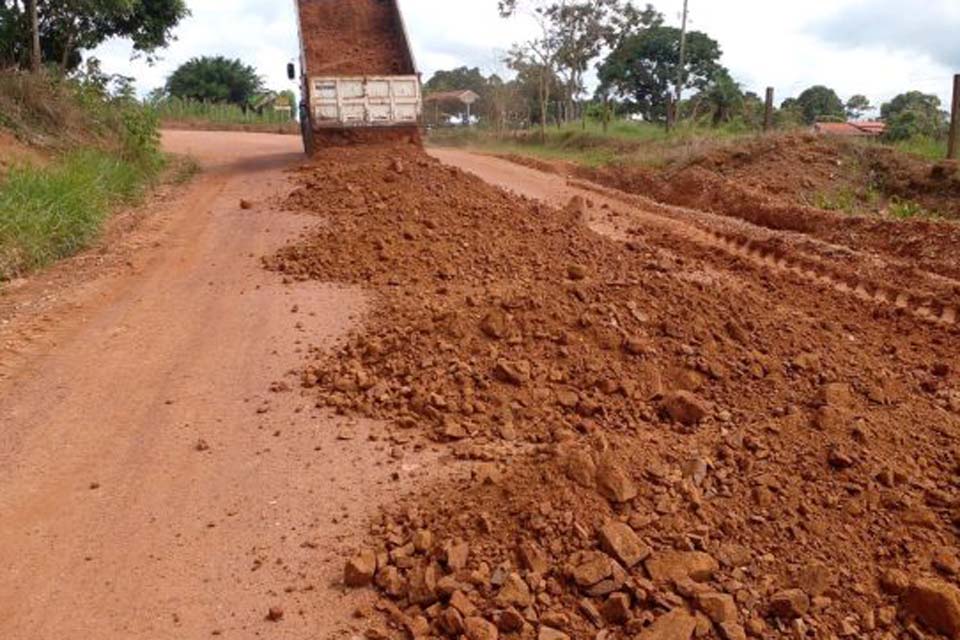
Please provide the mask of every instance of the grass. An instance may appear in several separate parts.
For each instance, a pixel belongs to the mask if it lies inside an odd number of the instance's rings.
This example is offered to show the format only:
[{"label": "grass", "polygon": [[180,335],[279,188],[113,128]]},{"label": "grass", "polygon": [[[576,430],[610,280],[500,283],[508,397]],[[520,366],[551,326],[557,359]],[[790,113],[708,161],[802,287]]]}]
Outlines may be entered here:
[{"label": "grass", "polygon": [[893,147],[902,152],[922,157],[924,159],[936,162],[946,158],[947,152],[947,144],[946,140],[939,140],[927,137],[917,137],[898,142],[892,144]]},{"label": "grass", "polygon": [[189,122],[198,122],[231,125],[272,125],[287,124],[293,121],[291,113],[271,110],[264,110],[263,114],[249,109],[245,112],[238,106],[233,104],[207,103],[197,101],[169,98],[151,106],[160,119],[166,121]]},{"label": "grass", "polygon": [[47,167],[22,166],[12,169],[0,184],[0,281],[12,278],[75,253],[87,245],[99,232],[103,223],[115,206],[137,201],[155,171],[97,148],[72,151]]},{"label": "grass", "polygon": [[550,160],[564,160],[590,166],[599,166],[616,162],[661,167],[673,162],[688,160],[719,146],[732,145],[741,140],[758,136],[757,132],[740,126],[714,127],[683,125],[668,134],[662,126],[646,122],[614,121],[605,133],[600,123],[588,122],[585,128],[580,122],[547,129],[545,144],[540,142],[539,130],[511,132],[499,137],[493,132],[476,129],[443,129],[432,131],[428,141],[434,145],[469,147],[492,153],[515,153]]},{"label": "grass", "polygon": [[926,210],[921,204],[908,200],[904,200],[897,198],[893,198],[888,205],[888,212],[891,217],[901,220],[908,220],[916,218],[937,219],[941,217],[938,213]]}]

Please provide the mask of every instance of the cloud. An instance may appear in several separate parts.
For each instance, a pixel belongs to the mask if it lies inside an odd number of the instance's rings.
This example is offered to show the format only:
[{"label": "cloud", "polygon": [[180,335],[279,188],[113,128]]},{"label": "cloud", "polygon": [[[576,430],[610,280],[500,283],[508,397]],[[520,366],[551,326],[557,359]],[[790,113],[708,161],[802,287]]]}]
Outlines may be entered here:
[{"label": "cloud", "polygon": [[[762,94],[765,86],[774,86],[778,100],[797,95],[812,84],[827,84],[845,98],[863,92],[877,105],[906,90],[916,89],[935,94],[948,101],[954,72],[960,71],[960,0],[923,0],[912,4],[899,0],[690,0],[691,28],[703,31],[721,43],[724,63],[745,88]],[[222,55],[238,58],[256,67],[273,89],[296,88],[285,76],[285,64],[300,57],[293,0],[188,0],[193,15],[176,29],[177,41],[162,54],[163,60],[151,68],[142,60],[130,62],[131,45],[122,41],[108,43],[95,52],[109,72],[135,76],[141,94],[161,85],[176,66],[197,55]],[[512,44],[534,37],[538,28],[530,19],[500,19],[496,0],[400,0],[419,67],[426,79],[438,70],[465,65],[479,67],[487,73],[504,71],[501,59]],[[670,24],[678,24],[683,0],[652,0]]]},{"label": "cloud", "polygon": [[960,3],[955,0],[925,0],[921,3],[907,3],[900,0],[861,0],[824,19],[816,21],[810,25],[810,32],[825,41],[844,49],[874,48],[890,52],[917,53],[943,66],[960,72]]}]

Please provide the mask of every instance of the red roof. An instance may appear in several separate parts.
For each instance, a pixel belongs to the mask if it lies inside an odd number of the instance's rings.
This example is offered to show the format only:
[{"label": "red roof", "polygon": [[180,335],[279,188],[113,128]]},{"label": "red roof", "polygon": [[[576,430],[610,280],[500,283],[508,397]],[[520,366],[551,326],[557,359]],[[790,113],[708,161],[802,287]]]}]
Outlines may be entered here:
[{"label": "red roof", "polygon": [[886,130],[885,123],[877,121],[858,121],[841,123],[833,122],[823,122],[814,124],[814,130],[818,133],[829,135],[859,137],[881,136]]}]

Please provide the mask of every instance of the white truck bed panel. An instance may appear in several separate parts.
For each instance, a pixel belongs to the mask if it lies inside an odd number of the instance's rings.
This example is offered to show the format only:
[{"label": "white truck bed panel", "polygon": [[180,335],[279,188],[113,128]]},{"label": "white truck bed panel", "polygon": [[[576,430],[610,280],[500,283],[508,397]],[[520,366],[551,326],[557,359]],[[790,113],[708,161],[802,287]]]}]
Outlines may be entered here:
[{"label": "white truck bed panel", "polygon": [[418,76],[371,76],[367,77],[314,77],[310,79],[310,104],[316,127],[385,126],[416,125],[419,120],[421,108],[420,82]]}]

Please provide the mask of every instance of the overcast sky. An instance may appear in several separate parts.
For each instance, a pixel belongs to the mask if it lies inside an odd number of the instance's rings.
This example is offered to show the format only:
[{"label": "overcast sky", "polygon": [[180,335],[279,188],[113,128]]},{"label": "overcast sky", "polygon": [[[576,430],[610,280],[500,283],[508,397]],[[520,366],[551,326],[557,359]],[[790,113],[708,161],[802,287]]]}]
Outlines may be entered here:
[{"label": "overcast sky", "polygon": [[[768,85],[777,88],[778,102],[818,83],[834,87],[843,99],[862,92],[876,104],[910,88],[940,95],[946,105],[949,97],[953,73],[960,72],[960,0],[690,0],[691,28],[704,31],[719,41],[724,52],[723,62],[746,88],[759,92]],[[239,58],[256,67],[272,89],[295,88],[285,76],[285,65],[298,57],[298,47],[293,0],[187,0],[193,15],[176,29],[177,40],[152,67],[141,61],[130,61],[130,46],[123,42],[110,42],[95,52],[109,72],[134,76],[142,94],[160,85],[175,67],[194,56],[221,54]],[[505,21],[498,17],[495,0],[401,0],[420,70],[427,79],[435,70],[467,65],[502,72],[498,58],[511,44],[533,34],[533,25],[522,19]],[[658,0],[653,4],[666,15],[669,24],[678,24],[683,0]]]}]

